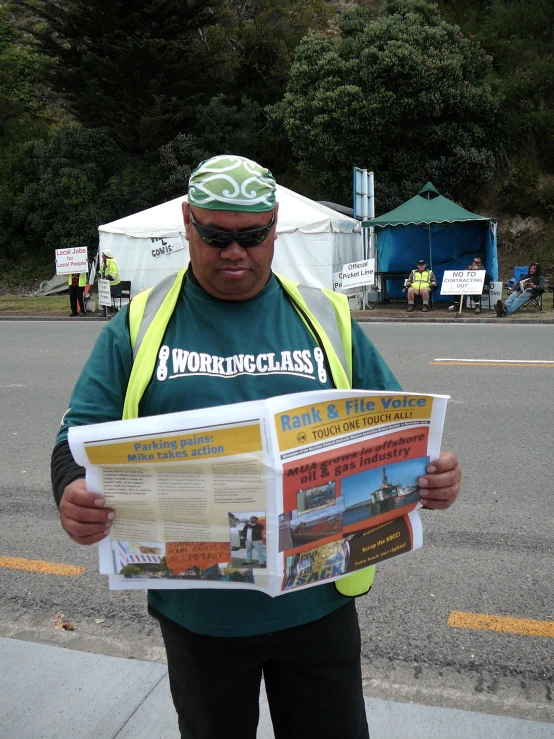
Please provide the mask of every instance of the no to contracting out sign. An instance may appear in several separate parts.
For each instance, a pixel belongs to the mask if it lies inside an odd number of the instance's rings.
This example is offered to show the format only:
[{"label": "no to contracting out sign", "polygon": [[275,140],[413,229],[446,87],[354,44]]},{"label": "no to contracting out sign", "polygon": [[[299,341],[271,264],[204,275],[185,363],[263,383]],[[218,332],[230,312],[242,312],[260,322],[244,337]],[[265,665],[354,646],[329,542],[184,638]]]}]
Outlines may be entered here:
[{"label": "no to contracting out sign", "polygon": [[476,295],[482,293],[486,270],[452,270],[444,272],[440,293],[442,295]]}]

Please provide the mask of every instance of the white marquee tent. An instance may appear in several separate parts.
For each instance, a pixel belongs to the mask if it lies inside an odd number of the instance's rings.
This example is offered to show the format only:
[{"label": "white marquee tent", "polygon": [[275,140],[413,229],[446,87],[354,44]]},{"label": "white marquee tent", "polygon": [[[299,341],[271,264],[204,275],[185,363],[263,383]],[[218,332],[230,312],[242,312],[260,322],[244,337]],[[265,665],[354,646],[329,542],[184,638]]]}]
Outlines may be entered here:
[{"label": "white marquee tent", "polygon": [[[329,289],[333,289],[333,274],[339,272],[343,264],[360,260],[363,256],[362,236],[359,222],[281,186],[276,186],[279,211],[273,270],[296,281]],[[184,196],[99,227],[100,249],[110,248],[119,268],[121,279],[132,281],[132,296],[168,275],[188,265],[188,245],[185,238],[181,207]]]}]

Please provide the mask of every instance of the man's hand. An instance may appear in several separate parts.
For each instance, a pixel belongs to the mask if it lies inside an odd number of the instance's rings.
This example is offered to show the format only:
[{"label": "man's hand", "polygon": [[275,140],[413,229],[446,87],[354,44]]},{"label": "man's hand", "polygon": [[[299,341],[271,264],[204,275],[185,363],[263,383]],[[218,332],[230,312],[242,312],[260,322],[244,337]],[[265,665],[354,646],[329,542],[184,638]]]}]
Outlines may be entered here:
[{"label": "man's hand", "polygon": [[85,479],[78,479],[69,484],[64,490],[59,509],[62,527],[75,542],[85,545],[95,544],[106,537],[115,517],[115,513],[112,509],[104,508],[105,500],[103,496],[88,492]]},{"label": "man's hand", "polygon": [[427,474],[419,478],[418,483],[420,490],[422,506],[433,509],[445,509],[453,504],[460,490],[461,478],[461,470],[456,456],[451,452],[441,452],[439,458],[427,465]]}]

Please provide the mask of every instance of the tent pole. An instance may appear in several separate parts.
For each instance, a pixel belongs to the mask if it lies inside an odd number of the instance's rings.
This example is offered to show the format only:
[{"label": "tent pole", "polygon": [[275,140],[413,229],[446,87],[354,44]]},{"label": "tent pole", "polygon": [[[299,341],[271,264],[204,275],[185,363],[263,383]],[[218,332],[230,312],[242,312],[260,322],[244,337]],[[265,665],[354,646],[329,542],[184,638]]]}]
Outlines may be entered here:
[{"label": "tent pole", "polygon": [[431,223],[429,223],[428,226],[428,232],[429,248],[430,266],[431,272],[433,268],[432,248],[431,227]]}]

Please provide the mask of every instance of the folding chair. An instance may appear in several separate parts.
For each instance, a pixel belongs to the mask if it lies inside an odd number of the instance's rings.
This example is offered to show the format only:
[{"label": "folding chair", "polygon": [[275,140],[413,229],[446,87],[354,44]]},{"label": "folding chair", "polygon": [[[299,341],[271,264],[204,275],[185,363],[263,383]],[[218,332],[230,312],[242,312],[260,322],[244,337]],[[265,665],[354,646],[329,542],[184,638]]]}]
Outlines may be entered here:
[{"label": "folding chair", "polygon": [[[517,266],[514,269],[514,276],[508,281],[507,286],[508,294],[510,294],[517,289],[521,280],[525,278],[529,271],[529,267]],[[542,302],[543,291],[532,297],[531,297],[516,310],[527,310],[531,312],[543,311]],[[544,282],[547,284],[548,280]]]},{"label": "folding chair", "polygon": [[542,305],[542,299],[543,293],[541,292],[535,296],[530,298],[527,302],[522,305],[520,309],[527,310],[534,312],[543,310]]},{"label": "folding chair", "polygon": [[508,281],[506,285],[507,290],[509,294],[514,290],[522,279],[527,275],[529,271],[529,267],[521,266],[515,266],[513,275]]},{"label": "folding chair", "polygon": [[122,304],[122,299],[126,299],[129,303],[131,292],[131,281],[125,281],[121,280],[119,284],[120,288],[120,294],[113,298],[113,303],[115,308],[116,301],[119,301],[119,310],[121,310]]}]

